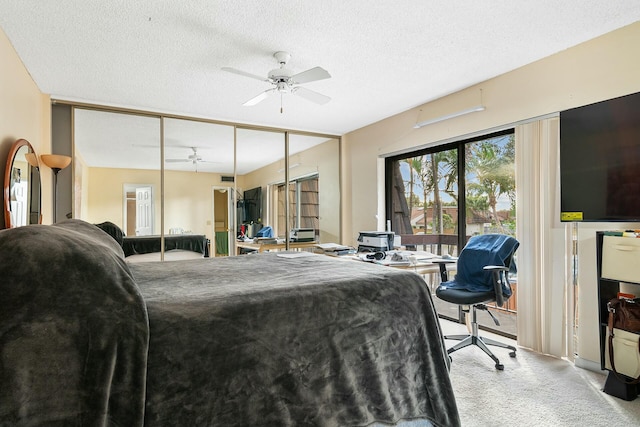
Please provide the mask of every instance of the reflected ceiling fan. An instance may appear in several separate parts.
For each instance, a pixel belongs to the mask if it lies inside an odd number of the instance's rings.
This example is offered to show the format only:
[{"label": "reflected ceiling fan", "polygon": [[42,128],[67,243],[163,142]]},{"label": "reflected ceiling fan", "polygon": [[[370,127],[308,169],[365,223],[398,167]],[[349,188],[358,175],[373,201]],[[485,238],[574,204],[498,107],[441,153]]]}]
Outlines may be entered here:
[{"label": "reflected ceiling fan", "polygon": [[298,85],[329,78],[332,77],[327,71],[320,67],[315,67],[305,71],[295,74],[291,69],[286,66],[291,57],[289,53],[282,51],[273,54],[281,68],[270,70],[266,78],[230,67],[223,67],[222,70],[247,77],[270,83],[274,86],[246,102],[242,105],[251,106],[255,105],[274,94],[281,94],[281,105],[280,112],[283,113],[282,102],[282,96],[289,93],[296,95],[315,103],[322,105],[330,101],[330,97]]},{"label": "reflected ceiling fan", "polygon": [[196,168],[197,173],[197,167],[198,163],[217,163],[215,162],[211,162],[203,159],[198,153],[196,147],[190,147],[193,153],[184,158],[171,158],[165,159],[165,163],[178,163],[191,162]]}]

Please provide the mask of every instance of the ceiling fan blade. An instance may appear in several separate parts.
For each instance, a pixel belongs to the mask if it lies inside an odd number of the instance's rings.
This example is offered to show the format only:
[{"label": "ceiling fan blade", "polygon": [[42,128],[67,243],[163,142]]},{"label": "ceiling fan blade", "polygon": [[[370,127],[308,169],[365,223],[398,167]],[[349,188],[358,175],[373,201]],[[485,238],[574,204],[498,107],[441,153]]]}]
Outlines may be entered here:
[{"label": "ceiling fan blade", "polygon": [[243,104],[245,106],[252,106],[257,104],[265,99],[272,93],[276,91],[276,89],[274,88],[265,91],[253,98]]},{"label": "ceiling fan blade", "polygon": [[329,102],[331,98],[327,96],[311,90],[303,87],[296,87],[292,89],[292,93],[300,96],[310,101],[318,104],[323,105]]},{"label": "ceiling fan blade", "polygon": [[192,160],[188,159],[165,159],[165,162],[168,163],[174,163],[185,162],[189,162]]},{"label": "ceiling fan blade", "polygon": [[263,77],[250,73],[230,67],[222,67],[221,70],[236,74],[255,79],[262,81],[269,82],[268,78]]},{"label": "ceiling fan blade", "polygon": [[297,84],[301,84],[319,80],[330,78],[331,76],[327,71],[320,67],[315,67],[308,70],[299,73],[292,76],[291,79],[292,83]]}]

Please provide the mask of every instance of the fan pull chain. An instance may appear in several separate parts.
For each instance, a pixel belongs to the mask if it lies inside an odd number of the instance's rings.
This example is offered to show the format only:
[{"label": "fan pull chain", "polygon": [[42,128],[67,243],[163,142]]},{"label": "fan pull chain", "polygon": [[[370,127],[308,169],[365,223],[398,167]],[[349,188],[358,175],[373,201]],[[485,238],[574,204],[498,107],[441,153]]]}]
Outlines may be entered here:
[{"label": "fan pull chain", "polygon": [[281,101],[280,113],[282,114],[283,112],[283,95],[284,94],[280,93]]}]

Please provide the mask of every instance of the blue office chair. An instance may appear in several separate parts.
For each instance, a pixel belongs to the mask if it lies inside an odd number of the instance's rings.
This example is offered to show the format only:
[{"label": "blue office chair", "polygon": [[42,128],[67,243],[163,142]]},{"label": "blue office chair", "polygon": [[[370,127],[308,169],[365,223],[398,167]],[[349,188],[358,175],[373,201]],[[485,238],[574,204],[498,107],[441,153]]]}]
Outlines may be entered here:
[{"label": "blue office chair", "polygon": [[499,321],[487,308],[486,304],[494,302],[500,307],[511,296],[512,291],[508,276],[510,272],[515,272],[514,254],[519,245],[518,241],[510,236],[498,234],[474,235],[460,253],[457,262],[457,271],[454,279],[449,281],[446,264],[457,261],[450,259],[434,260],[439,265],[442,282],[436,290],[436,296],[445,301],[461,306],[466,315],[471,314],[471,334],[446,336],[444,338],[461,341],[448,350],[448,355],[471,344],[479,347],[494,360],[496,369],[503,371],[504,367],[487,346],[491,345],[511,350],[510,356],[515,357],[517,348],[488,338],[479,336],[477,323],[476,310],[487,311],[494,321],[496,325],[500,325]]}]

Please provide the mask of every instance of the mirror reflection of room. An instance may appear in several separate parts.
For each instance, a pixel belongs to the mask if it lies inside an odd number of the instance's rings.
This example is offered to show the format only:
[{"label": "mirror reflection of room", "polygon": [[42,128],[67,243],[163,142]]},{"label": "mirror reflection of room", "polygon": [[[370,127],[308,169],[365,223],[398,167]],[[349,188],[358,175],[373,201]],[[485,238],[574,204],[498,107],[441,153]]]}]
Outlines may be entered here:
[{"label": "mirror reflection of room", "polygon": [[4,203],[4,219],[6,228],[13,228],[41,222],[41,184],[38,158],[30,143],[24,139],[18,139],[13,143],[7,158],[4,181],[4,191],[6,196]]},{"label": "mirror reflection of room", "polygon": [[[243,174],[237,181],[243,185],[242,198],[238,200],[238,212],[239,222],[238,237],[239,253],[277,249],[287,246],[291,249],[309,249],[322,242],[338,242],[340,238],[339,171],[339,140],[328,137],[272,133],[268,136],[273,140],[268,147],[272,149],[271,155],[274,160],[266,165]],[[238,147],[247,155],[258,148],[251,145],[251,138],[259,136],[248,130],[238,130]],[[284,141],[288,141],[288,195],[286,191]],[[262,131],[260,148],[264,154],[266,134]]]},{"label": "mirror reflection of room", "polygon": [[[205,242],[207,256],[227,256],[242,253],[237,246],[249,240],[253,243],[260,233],[283,243],[300,239],[299,234],[307,242],[336,242],[340,240],[339,165],[339,140],[323,136],[288,134],[282,131],[249,128],[211,122],[74,107],[75,182],[74,187],[74,217],[96,224],[107,221],[119,226],[124,236],[125,253],[130,261],[141,259],[139,251],[153,250],[176,256],[167,246],[171,240],[186,240],[191,236],[201,236]],[[289,206],[285,202],[285,144],[289,140]],[[188,248],[180,259],[206,255]],[[161,236],[165,241],[165,248],[159,248]],[[143,247],[154,238],[154,247]]]}]

